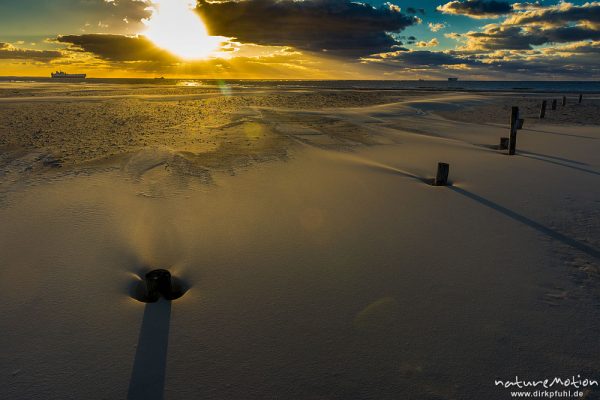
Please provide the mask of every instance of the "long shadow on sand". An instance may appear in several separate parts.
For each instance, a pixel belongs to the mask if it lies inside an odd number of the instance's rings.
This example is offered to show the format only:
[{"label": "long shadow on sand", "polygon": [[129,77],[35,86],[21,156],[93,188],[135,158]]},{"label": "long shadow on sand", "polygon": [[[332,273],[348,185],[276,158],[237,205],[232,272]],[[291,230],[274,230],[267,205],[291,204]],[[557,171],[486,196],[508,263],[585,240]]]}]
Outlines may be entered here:
[{"label": "long shadow on sand", "polygon": [[537,129],[525,128],[524,131],[529,131],[539,133],[543,133],[561,136],[573,137],[577,138],[586,139],[596,140],[600,139],[600,138],[590,136],[571,134],[558,132],[548,131]]},{"label": "long shadow on sand", "polygon": [[463,189],[453,186],[449,186],[448,188],[453,191],[479,203],[515,220],[526,225],[551,238],[583,252],[595,258],[600,259],[600,251],[556,231],[511,210],[489,200]]},{"label": "long shadow on sand", "polygon": [[[587,173],[595,175],[600,175],[600,172],[589,169],[569,164],[574,164],[583,165],[587,166],[588,164],[576,161],[558,157],[537,153],[522,150],[518,150],[517,153],[520,156],[564,167]],[[501,154],[507,154],[505,153],[498,153],[501,151],[497,145],[481,144],[473,144],[476,146],[487,149],[490,151]]]},{"label": "long shadow on sand", "polygon": [[[594,171],[590,169],[582,168],[577,166],[571,165],[561,162],[547,159],[543,158],[545,156],[541,156],[533,155],[536,153],[530,153],[526,152],[518,151],[518,155],[528,158],[533,159],[560,166],[568,168],[587,173],[595,175],[600,175],[600,172]],[[525,153],[527,154],[520,154]]]},{"label": "long shadow on sand", "polygon": [[488,126],[486,127],[505,129],[509,128],[509,124],[499,123],[489,123],[477,121],[473,122],[452,119],[438,115],[433,114],[436,116],[434,117],[428,117],[422,116],[419,118],[430,120],[436,122],[446,122],[453,123],[459,125]]},{"label": "long shadow on sand", "polygon": [[533,156],[541,157],[545,159],[551,159],[556,161],[560,161],[568,163],[581,165],[585,166],[589,166],[589,164],[569,159],[545,154],[539,153],[523,150],[518,150],[519,155],[525,154]]},{"label": "long shadow on sand", "polygon": [[164,390],[167,356],[171,311],[171,302],[162,299],[157,302],[146,304],[136,352],[134,364],[131,376],[127,398],[129,400],[162,400],[164,396]]}]

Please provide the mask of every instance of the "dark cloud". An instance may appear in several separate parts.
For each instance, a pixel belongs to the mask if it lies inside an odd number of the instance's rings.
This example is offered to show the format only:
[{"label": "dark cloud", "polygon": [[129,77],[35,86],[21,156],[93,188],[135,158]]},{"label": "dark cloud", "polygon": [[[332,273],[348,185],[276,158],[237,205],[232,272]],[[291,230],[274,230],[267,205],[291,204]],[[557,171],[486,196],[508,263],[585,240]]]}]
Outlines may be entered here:
[{"label": "dark cloud", "polygon": [[456,0],[437,7],[437,10],[447,14],[455,14],[468,16],[474,18],[491,18],[510,13],[512,11],[512,7],[510,3],[505,1],[487,0],[470,0],[462,1]]},{"label": "dark cloud", "polygon": [[402,14],[397,6],[387,3],[377,9],[370,5],[346,0],[252,0],[208,2],[204,0],[199,0],[197,10],[207,25],[210,34],[220,36],[233,37],[242,42],[264,45],[289,46],[308,51],[321,52],[337,56],[357,57],[389,50],[393,46],[398,44],[388,32],[398,32],[418,22],[418,18]]},{"label": "dark cloud", "polygon": [[0,59],[11,60],[26,60],[43,61],[47,62],[62,57],[62,53],[58,51],[45,50],[41,50],[23,49],[15,47],[12,44],[0,42]]},{"label": "dark cloud", "polygon": [[411,66],[439,66],[443,65],[474,64],[478,64],[478,61],[460,58],[448,53],[443,52],[425,51],[411,51],[409,52],[399,53],[395,60]]},{"label": "dark cloud", "polygon": [[574,5],[570,3],[563,3],[556,6],[543,7],[538,5],[534,6],[530,6],[528,10],[524,12],[518,13],[510,17],[505,23],[518,25],[529,24],[559,25],[571,22],[575,22],[588,21],[593,23],[600,24],[600,2],[593,2],[580,5]]},{"label": "dark cloud", "polygon": [[[545,50],[546,54],[550,54],[573,53],[583,55],[589,54],[592,55],[600,55],[600,41],[585,41],[582,42],[566,45],[554,48],[550,48]],[[595,60],[596,64],[598,64],[596,58]],[[600,64],[598,66],[600,69]]]},{"label": "dark cloud", "polygon": [[141,61],[174,62],[178,60],[171,54],[155,46],[150,40],[143,36],[132,36],[105,34],[85,34],[83,35],[70,35],[60,36],[55,40],[59,42],[70,44],[72,49],[92,53],[105,60],[114,61]]},{"label": "dark cloud", "polygon": [[600,50],[600,41],[594,42],[579,42],[541,50],[513,51],[504,50],[478,54],[467,51],[459,51],[455,50],[439,52],[433,51],[403,51],[383,53],[362,60],[366,63],[370,63],[397,73],[418,72],[424,72],[443,77],[450,73],[465,77],[494,75],[505,78],[521,78],[534,76],[545,78],[560,76],[572,78],[580,78],[583,74],[588,78],[600,77],[600,65],[597,61]]},{"label": "dark cloud", "polygon": [[488,27],[482,32],[470,32],[465,35],[468,39],[467,48],[474,50],[526,50],[531,49],[535,46],[543,45],[549,43],[565,43],[586,40],[595,40],[600,39],[600,31],[584,26],[565,26],[543,29],[539,27],[528,27],[528,29],[524,29],[520,26],[493,25]]},{"label": "dark cloud", "polygon": [[557,28],[545,29],[541,31],[541,34],[547,38],[547,42],[552,43],[561,43],[579,41],[588,39],[595,40],[600,39],[600,30],[586,27],[584,26],[563,26]]},{"label": "dark cloud", "polygon": [[435,67],[445,65],[460,65],[464,64],[469,65],[475,65],[480,64],[480,61],[474,59],[459,57],[449,52],[422,51],[400,51],[388,53],[383,53],[367,59],[369,61],[381,62],[394,65],[401,65],[404,67]]},{"label": "dark cloud", "polygon": [[600,3],[596,2],[577,6],[566,2],[550,6],[542,6],[538,4],[521,3],[515,8],[527,10],[523,12],[515,12],[501,23],[488,25],[478,32],[469,32],[463,36],[467,37],[466,48],[470,50],[528,50],[536,46],[555,43],[563,43],[576,42],[584,40],[596,40],[600,38]]},{"label": "dark cloud", "polygon": [[557,76],[568,77],[575,79],[579,79],[583,76],[590,78],[596,78],[600,76],[600,66],[597,61],[598,56],[600,53],[600,48],[597,43],[581,46],[583,47],[575,46],[559,47],[555,49],[547,49],[543,52],[535,52],[527,55],[511,54],[498,60],[487,61],[487,66],[491,71],[511,74],[520,74],[533,75],[555,79]]}]

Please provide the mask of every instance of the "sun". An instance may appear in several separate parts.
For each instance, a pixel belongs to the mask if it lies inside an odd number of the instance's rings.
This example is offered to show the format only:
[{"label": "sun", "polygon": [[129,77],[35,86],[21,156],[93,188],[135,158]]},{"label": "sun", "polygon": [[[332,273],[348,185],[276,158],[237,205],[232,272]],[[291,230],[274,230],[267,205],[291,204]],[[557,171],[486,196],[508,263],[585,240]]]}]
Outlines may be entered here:
[{"label": "sun", "polygon": [[195,1],[185,0],[153,0],[151,8],[152,14],[150,18],[144,21],[146,29],[142,34],[149,38],[156,45],[184,59],[205,59],[218,50],[224,38],[220,37],[210,36],[203,21],[193,10]]}]

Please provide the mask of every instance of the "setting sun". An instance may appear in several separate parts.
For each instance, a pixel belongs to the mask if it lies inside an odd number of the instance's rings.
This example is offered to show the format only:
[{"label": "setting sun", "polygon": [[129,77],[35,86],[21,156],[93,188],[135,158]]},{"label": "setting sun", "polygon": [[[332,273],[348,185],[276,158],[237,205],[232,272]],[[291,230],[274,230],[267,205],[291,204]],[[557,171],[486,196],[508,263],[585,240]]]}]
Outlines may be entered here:
[{"label": "setting sun", "polygon": [[185,0],[155,0],[151,8],[152,16],[144,22],[147,28],[143,34],[158,46],[184,59],[205,59],[218,49],[223,38],[209,35],[205,25],[201,18],[193,12],[193,1]]}]

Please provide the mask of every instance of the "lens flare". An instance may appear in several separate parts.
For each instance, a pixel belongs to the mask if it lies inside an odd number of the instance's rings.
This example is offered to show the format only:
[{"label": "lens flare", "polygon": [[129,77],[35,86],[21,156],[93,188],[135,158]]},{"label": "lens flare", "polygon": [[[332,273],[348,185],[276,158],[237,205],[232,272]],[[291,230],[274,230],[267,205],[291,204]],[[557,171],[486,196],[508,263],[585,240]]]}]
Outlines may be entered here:
[{"label": "lens flare", "polygon": [[184,59],[202,59],[207,58],[213,53],[217,51],[225,38],[221,37],[210,36],[203,21],[193,10],[195,1],[185,0],[155,0],[150,7],[152,14],[150,18],[144,21],[147,29],[142,34],[149,38],[156,45]]}]

